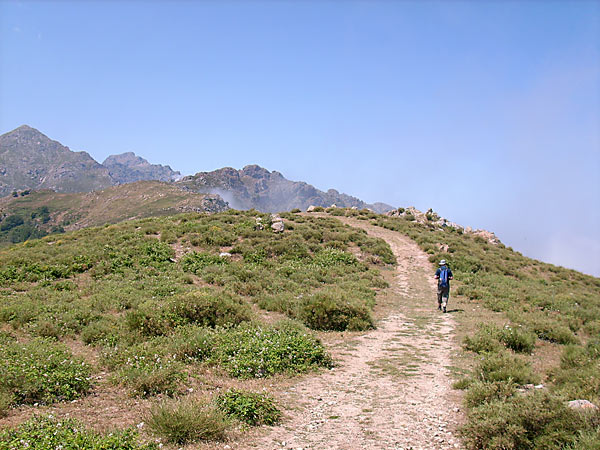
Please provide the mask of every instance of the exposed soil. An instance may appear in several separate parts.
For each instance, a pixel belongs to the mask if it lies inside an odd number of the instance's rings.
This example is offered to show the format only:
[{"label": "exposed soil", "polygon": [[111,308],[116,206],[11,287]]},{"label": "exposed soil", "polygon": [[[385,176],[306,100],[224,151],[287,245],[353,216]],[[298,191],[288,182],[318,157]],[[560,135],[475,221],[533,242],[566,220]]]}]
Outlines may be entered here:
[{"label": "exposed soil", "polygon": [[393,297],[392,305],[386,317],[379,321],[377,329],[340,344],[333,350],[337,363],[336,367],[317,376],[303,378],[280,395],[281,402],[292,410],[280,426],[264,428],[260,435],[241,443],[233,443],[232,448],[287,449],[358,449],[450,449],[463,447],[455,433],[463,418],[460,408],[460,394],[451,388],[451,355],[455,345],[451,302],[448,315],[438,311],[435,293],[434,267],[429,263],[427,256],[414,242],[398,233],[372,226],[358,220],[342,219],[345,223],[365,229],[371,235],[385,239],[391,247],[399,263],[389,294]]}]

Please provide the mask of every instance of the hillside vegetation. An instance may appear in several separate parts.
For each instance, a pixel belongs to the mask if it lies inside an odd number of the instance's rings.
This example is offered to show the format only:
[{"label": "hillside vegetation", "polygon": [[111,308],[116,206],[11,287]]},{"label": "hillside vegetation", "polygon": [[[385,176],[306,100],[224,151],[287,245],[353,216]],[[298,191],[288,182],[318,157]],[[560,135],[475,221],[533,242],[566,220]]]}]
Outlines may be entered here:
[{"label": "hillside vegetation", "polygon": [[118,222],[129,219],[171,215],[183,212],[218,212],[226,210],[228,206],[221,198],[215,195],[200,194],[182,191],[171,184],[155,181],[143,181],[113,187],[90,193],[57,193],[49,190],[20,192],[15,197],[11,196],[0,199],[0,246],[7,245],[45,236],[49,234],[75,230],[86,227]]},{"label": "hillside vegetation", "polygon": [[[469,449],[560,449],[564,448],[597,449],[600,441],[600,415],[597,411],[578,412],[566,407],[569,400],[584,399],[600,405],[600,279],[571,270],[527,258],[501,244],[495,245],[481,237],[465,234],[453,227],[440,228],[431,224],[419,224],[409,219],[369,215],[374,224],[403,233],[414,239],[429,256],[433,264],[445,258],[455,274],[454,293],[460,296],[466,305],[480,305],[497,314],[488,314],[482,323],[474,323],[465,315],[457,315],[466,337],[463,344],[465,351],[472,355],[472,373],[455,383],[457,388],[466,389],[465,400],[468,411],[468,421],[463,430],[465,441]],[[358,215],[356,211],[329,209],[331,214]]]},{"label": "hillside vegetation", "polygon": [[[377,290],[387,287],[377,268],[394,263],[389,245],[332,219],[285,214],[286,232],[277,234],[270,229],[270,216],[253,211],[230,211],[212,215],[192,214],[137,220],[32,240],[0,251],[0,414],[10,415],[16,405],[41,405],[80,398],[95,392],[104,379],[139,398],[160,397],[147,420],[157,434],[174,444],[221,437],[230,420],[246,420],[254,424],[275,422],[280,415],[266,394],[240,390],[209,400],[215,388],[204,378],[200,385],[206,397],[194,398],[188,394],[190,386],[199,387],[195,376],[208,370],[216,380],[229,379],[247,380],[293,374],[331,366],[332,361],[318,337],[311,330],[363,330],[373,327],[372,310]],[[48,432],[57,422],[33,420],[17,430],[0,433],[0,441]],[[214,434],[199,434],[197,428],[214,430]],[[165,403],[165,397],[180,398]],[[263,226],[257,226],[256,218],[260,218]]]}]

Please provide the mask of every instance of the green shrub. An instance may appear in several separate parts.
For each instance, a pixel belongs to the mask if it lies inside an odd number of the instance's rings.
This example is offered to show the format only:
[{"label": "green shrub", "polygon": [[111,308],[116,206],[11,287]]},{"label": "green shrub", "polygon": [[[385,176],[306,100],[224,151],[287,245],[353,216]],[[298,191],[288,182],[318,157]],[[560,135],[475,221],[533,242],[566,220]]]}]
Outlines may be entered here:
[{"label": "green shrub", "polygon": [[156,336],[168,334],[176,327],[191,324],[207,327],[224,326],[234,326],[251,319],[252,315],[250,308],[241,298],[225,293],[216,294],[208,290],[197,290],[173,297],[163,304],[158,304],[154,301],[148,301],[141,305],[135,310],[128,312],[126,316],[127,325],[133,330],[138,330],[146,336]]},{"label": "green shrub", "polygon": [[7,415],[10,408],[13,403],[14,405],[14,398],[13,394],[9,392],[4,390],[0,390],[0,418],[4,417]]},{"label": "green shrub", "polygon": [[539,449],[558,450],[574,444],[580,439],[580,432],[593,429],[598,426],[600,417],[596,412],[587,417],[566,407],[563,402],[547,393],[537,391],[527,395],[516,397],[512,397],[505,401],[495,401],[484,403],[469,412],[469,422],[461,429],[468,449],[490,449],[494,450],[515,449],[530,450]]},{"label": "green shrub", "polygon": [[512,350],[521,353],[531,353],[535,347],[536,336],[534,334],[522,329],[521,327],[512,327],[507,325],[499,331],[499,340]]},{"label": "green shrub", "polygon": [[313,295],[303,298],[299,307],[298,318],[309,327],[316,330],[329,330],[342,331],[349,330],[353,331],[370,329],[374,327],[374,323],[369,309],[365,304],[354,298],[345,298],[335,293],[327,292],[318,292]]},{"label": "green shrub", "polygon": [[502,328],[493,325],[483,324],[479,324],[477,334],[465,337],[463,343],[465,349],[478,353],[490,352],[492,353],[501,351],[502,344],[514,351],[522,353],[531,353],[535,346],[536,336],[532,333],[525,330],[520,326],[515,327],[507,325]]},{"label": "green shrub", "polygon": [[215,351],[215,334],[213,330],[194,326],[179,327],[172,336],[167,337],[167,353],[172,355],[179,360],[185,362],[198,362],[210,359],[213,355]]},{"label": "green shrub", "polygon": [[342,251],[332,248],[325,248],[317,253],[313,258],[312,263],[319,267],[326,268],[341,265],[354,266],[358,265],[358,260],[350,253]]},{"label": "green shrub", "polygon": [[154,239],[145,244],[142,248],[143,256],[140,260],[141,265],[150,265],[159,263],[169,262],[175,253],[169,244]]},{"label": "green shrub", "polygon": [[538,336],[541,339],[561,344],[574,344],[578,343],[578,340],[571,330],[567,327],[549,319],[535,319],[531,325],[532,329]]},{"label": "green shrub", "polygon": [[499,330],[497,327],[483,324],[480,324],[477,333],[472,336],[466,336],[463,341],[463,345],[466,350],[481,354],[484,353],[496,353],[501,351],[502,346],[498,340]]},{"label": "green shrub", "polygon": [[126,386],[130,389],[132,395],[146,397],[162,393],[173,396],[178,390],[179,383],[186,378],[184,368],[175,355],[167,353],[165,345],[160,341],[153,341],[145,343],[119,348],[120,347],[110,348],[102,354],[102,362],[107,368],[115,371],[112,377],[113,382]]},{"label": "green shrub", "polygon": [[74,358],[70,351],[63,345],[46,339],[39,338],[25,344],[16,343],[0,344],[0,390],[12,395],[15,404],[50,403],[55,401],[76,399],[87,393],[91,386],[89,379],[91,368],[79,358]]},{"label": "green shrub", "polygon": [[173,300],[168,307],[168,314],[173,317],[177,325],[187,324],[189,323],[205,327],[226,326],[234,326],[251,319],[252,315],[249,307],[241,298],[232,296],[225,293],[218,295],[205,290],[198,290],[181,295]]},{"label": "green shrub", "polygon": [[225,416],[221,411],[206,403],[197,400],[187,399],[168,401],[164,401],[153,406],[146,420],[149,429],[156,435],[162,438],[167,442],[181,445],[201,441],[208,441],[223,440],[228,426]]},{"label": "green shrub", "polygon": [[80,335],[83,342],[89,345],[94,344],[101,343],[109,345],[115,345],[118,341],[120,332],[119,325],[116,321],[108,318],[103,318],[103,319],[93,322],[83,328]]},{"label": "green shrub", "polygon": [[537,383],[539,379],[536,375],[534,375],[530,366],[525,359],[512,355],[505,351],[501,353],[491,353],[485,354],[480,362],[476,371],[481,381],[487,381],[491,382],[498,381],[510,381],[519,384]]},{"label": "green shrub", "polygon": [[229,416],[253,426],[265,424],[270,425],[277,423],[281,416],[281,411],[277,408],[273,399],[264,394],[234,389],[231,389],[217,397],[216,402],[219,409],[223,411]]},{"label": "green shrub", "polygon": [[225,265],[229,263],[229,260],[220,256],[207,253],[197,252],[192,252],[181,258],[180,263],[184,271],[198,274],[207,267],[214,265]]},{"label": "green shrub", "polygon": [[87,429],[80,423],[74,420],[66,418],[56,419],[51,416],[43,417],[38,416],[28,420],[14,429],[0,430],[0,450],[15,450],[19,449],[36,450],[55,450],[59,449],[78,450],[158,450],[156,443],[137,443],[138,433],[131,429],[120,431],[116,431],[103,435]]},{"label": "green shrub", "polygon": [[305,372],[320,367],[330,367],[332,363],[321,342],[309,333],[299,328],[294,328],[287,325],[283,327],[276,327],[244,324],[237,328],[222,332],[217,335],[217,354],[215,360],[224,366],[230,375],[239,378],[264,378],[280,373],[292,374]]},{"label": "green shrub", "polygon": [[488,382],[476,380],[469,384],[468,389],[465,395],[465,405],[470,408],[478,406],[484,403],[488,403],[499,400],[503,401],[514,395],[516,391],[516,385],[511,381],[498,381]]}]

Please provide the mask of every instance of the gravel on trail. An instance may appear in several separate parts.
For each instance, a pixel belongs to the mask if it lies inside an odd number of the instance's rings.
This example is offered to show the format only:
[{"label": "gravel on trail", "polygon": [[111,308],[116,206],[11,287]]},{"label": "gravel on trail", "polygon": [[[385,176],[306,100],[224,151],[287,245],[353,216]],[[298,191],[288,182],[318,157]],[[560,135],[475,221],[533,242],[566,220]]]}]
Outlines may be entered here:
[{"label": "gravel on trail", "polygon": [[303,377],[281,394],[280,402],[293,407],[279,426],[268,427],[247,441],[234,445],[235,449],[352,450],[418,450],[439,450],[463,448],[456,431],[464,419],[461,406],[461,393],[451,388],[450,368],[452,364],[451,355],[457,345],[453,337],[455,324],[451,313],[444,314],[437,310],[435,269],[424,252],[409,238],[398,233],[351,219],[341,219],[344,223],[365,229],[370,235],[386,240],[397,258],[398,264],[391,290],[394,300],[390,313],[377,323],[377,328],[343,344],[344,348],[337,352],[336,367],[315,376]]}]

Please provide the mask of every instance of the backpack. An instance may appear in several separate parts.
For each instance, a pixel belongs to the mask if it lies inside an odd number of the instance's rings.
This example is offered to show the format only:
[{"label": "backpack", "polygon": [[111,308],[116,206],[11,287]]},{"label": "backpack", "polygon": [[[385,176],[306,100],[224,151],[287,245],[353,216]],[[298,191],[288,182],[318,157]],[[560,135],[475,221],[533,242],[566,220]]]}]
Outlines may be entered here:
[{"label": "backpack", "polygon": [[439,282],[439,286],[442,287],[448,287],[449,285],[448,275],[448,271],[447,267],[444,267],[440,269]]}]

